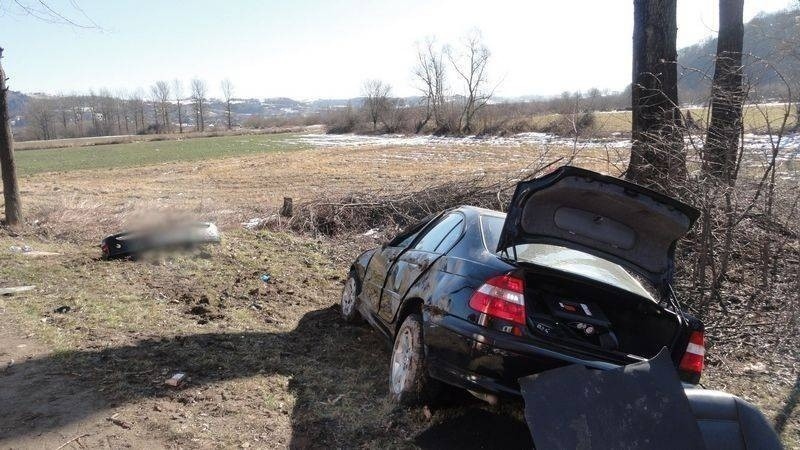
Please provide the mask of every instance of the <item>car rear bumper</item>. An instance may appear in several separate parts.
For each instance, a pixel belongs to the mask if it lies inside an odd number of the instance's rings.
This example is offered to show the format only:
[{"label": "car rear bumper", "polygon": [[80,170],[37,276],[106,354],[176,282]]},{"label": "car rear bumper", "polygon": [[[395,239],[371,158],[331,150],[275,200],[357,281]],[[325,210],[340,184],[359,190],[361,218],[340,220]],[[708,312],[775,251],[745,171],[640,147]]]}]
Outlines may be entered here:
[{"label": "car rear bumper", "polygon": [[518,379],[525,376],[570,364],[581,364],[588,367],[605,370],[619,367],[621,365],[594,358],[590,355],[527,341],[515,336],[483,327],[466,320],[449,316],[430,317],[425,322],[425,339],[429,374],[436,379],[467,389],[497,394],[519,395]]}]

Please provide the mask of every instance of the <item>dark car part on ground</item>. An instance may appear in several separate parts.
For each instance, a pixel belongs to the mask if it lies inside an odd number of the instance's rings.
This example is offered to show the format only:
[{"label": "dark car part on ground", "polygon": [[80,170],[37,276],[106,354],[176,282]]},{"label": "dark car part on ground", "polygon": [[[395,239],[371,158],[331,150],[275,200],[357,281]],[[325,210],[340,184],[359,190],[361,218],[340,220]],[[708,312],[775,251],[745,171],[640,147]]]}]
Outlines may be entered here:
[{"label": "dark car part on ground", "polygon": [[103,257],[107,259],[112,259],[137,256],[145,252],[160,249],[173,249],[184,248],[207,244],[220,242],[220,234],[215,224],[204,222],[194,222],[160,226],[132,231],[127,231],[108,236],[101,241],[101,249]]},{"label": "dark car part on ground", "polygon": [[[698,383],[702,369],[704,352],[703,323],[683,312],[670,287],[675,243],[691,226],[698,215],[692,207],[628,182],[567,166],[541,178],[519,184],[508,214],[469,206],[458,207],[424,219],[379,248],[365,252],[355,260],[342,296],[342,313],[348,321],[362,316],[397,348],[402,323],[410,316],[421,317],[423,352],[410,353],[410,358],[425,359],[418,364],[393,364],[392,370],[425,367],[429,378],[466,389],[487,401],[496,401],[499,395],[519,395],[519,377],[572,364],[598,369],[611,369],[652,358],[665,346],[685,382]],[[392,374],[411,381],[419,379],[412,373]]]},{"label": "dark car part on ground", "polygon": [[582,448],[605,449],[630,448],[665,449],[781,449],[778,437],[762,414],[751,405],[732,395],[703,389],[684,389],[676,373],[668,352],[664,349],[655,358],[608,371],[597,371],[574,365],[548,371],[522,378],[520,384],[525,405],[525,415],[536,449]]}]

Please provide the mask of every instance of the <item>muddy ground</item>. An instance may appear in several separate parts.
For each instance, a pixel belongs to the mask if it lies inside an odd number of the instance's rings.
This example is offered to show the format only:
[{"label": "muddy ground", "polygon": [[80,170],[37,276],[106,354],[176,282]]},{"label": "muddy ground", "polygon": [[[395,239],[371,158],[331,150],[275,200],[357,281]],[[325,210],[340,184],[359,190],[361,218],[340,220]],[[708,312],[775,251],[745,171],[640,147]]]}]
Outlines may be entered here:
[{"label": "muddy ground", "polygon": [[[534,148],[449,150],[365,148],[299,151],[194,163],[177,163],[123,170],[40,174],[22,180],[30,228],[19,234],[0,233],[0,286],[36,285],[33,290],[0,298],[0,448],[125,448],[319,448],[323,447],[528,448],[530,444],[518,402],[492,407],[462,394],[453,394],[441,405],[411,409],[394,406],[388,399],[388,347],[379,335],[366,326],[347,326],[338,319],[337,300],[350,262],[361,250],[378,244],[381,237],[363,236],[364,230],[333,238],[269,230],[244,230],[239,223],[270,213],[286,194],[300,200],[367,187],[395,191],[480,172],[508,172],[521,169],[540,151]],[[97,240],[136,217],[131,211],[178,210],[221,223],[223,244],[189,254],[166,254],[139,261],[100,261]],[[788,448],[800,444],[798,362],[764,352],[761,358],[729,358],[708,368],[703,383],[741,395],[760,406],[779,429]],[[187,373],[187,380],[176,389],[163,382],[177,372]],[[32,256],[10,248],[26,246],[58,255]],[[272,277],[267,284],[259,278],[266,273]]]}]

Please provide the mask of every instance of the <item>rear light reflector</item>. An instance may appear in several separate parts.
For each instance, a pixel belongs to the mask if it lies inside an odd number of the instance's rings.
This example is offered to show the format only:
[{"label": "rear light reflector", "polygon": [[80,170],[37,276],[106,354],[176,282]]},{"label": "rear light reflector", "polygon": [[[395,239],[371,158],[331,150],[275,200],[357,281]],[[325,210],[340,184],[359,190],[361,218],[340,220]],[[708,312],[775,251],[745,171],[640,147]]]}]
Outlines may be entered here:
[{"label": "rear light reflector", "polygon": [[469,303],[470,308],[491,317],[497,318],[524,325],[525,323],[524,280],[507,274],[494,277],[485,282],[471,297]]},{"label": "rear light reflector", "polygon": [[692,331],[686,350],[680,362],[679,369],[682,371],[699,376],[701,374],[704,367],[704,356],[705,352],[704,337],[704,331]]}]

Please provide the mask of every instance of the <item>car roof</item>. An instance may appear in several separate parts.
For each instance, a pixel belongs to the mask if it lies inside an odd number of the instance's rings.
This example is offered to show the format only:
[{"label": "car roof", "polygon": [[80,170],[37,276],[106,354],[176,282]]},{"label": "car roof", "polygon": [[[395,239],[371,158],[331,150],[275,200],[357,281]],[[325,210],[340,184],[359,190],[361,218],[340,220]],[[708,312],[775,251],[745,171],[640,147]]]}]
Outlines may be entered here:
[{"label": "car roof", "polygon": [[506,213],[499,211],[489,209],[470,205],[463,205],[454,209],[461,211],[480,215],[491,216],[501,218],[506,218]]}]

